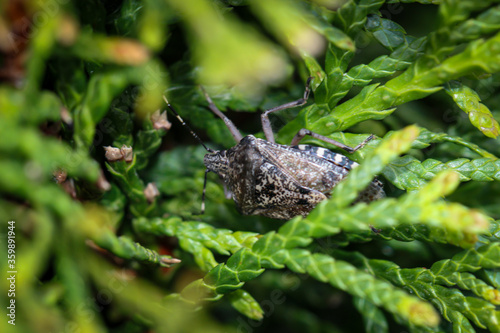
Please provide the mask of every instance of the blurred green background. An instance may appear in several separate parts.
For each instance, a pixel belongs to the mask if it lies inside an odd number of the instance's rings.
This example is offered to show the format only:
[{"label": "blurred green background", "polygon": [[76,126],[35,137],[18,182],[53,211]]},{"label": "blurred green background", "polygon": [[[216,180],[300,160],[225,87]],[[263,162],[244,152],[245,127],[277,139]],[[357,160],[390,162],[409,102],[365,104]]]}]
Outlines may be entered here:
[{"label": "blurred green background", "polygon": [[[8,0],[0,2],[0,219],[2,332],[243,332],[266,331],[299,332],[451,332],[500,331],[499,289],[500,147],[499,136],[500,102],[500,6],[497,1],[412,0],[87,0]],[[184,126],[165,111],[164,95],[208,146],[225,150],[236,144],[222,121],[209,112],[200,84],[243,133],[262,137],[260,111],[301,98],[308,77],[312,77],[312,94],[308,105],[275,113],[270,118],[278,142],[286,145],[302,126],[354,147],[372,133],[377,138],[349,158],[366,165],[309,217],[286,222],[238,214],[233,201],[225,199],[223,187],[215,174],[208,175],[205,215],[199,215],[204,174],[203,149]],[[389,198],[370,205],[348,205],[377,174]],[[15,298],[15,327],[5,314]],[[343,152],[318,140],[306,139],[308,143]],[[9,294],[11,274],[15,274],[15,296]],[[126,147],[133,149],[126,158]]]}]

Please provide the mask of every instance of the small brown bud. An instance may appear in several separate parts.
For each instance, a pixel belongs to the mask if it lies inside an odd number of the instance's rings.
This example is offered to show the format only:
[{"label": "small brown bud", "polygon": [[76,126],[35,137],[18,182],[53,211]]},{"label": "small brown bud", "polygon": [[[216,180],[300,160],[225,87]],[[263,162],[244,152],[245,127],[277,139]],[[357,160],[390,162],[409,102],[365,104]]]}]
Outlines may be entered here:
[{"label": "small brown bud", "polygon": [[105,158],[110,162],[119,160],[123,158],[122,152],[121,152],[119,148],[117,148],[109,146],[106,146],[104,147],[105,151]]},{"label": "small brown bud", "polygon": [[144,194],[149,203],[153,202],[155,198],[156,197],[160,195],[160,193],[155,184],[153,183],[148,183],[145,189],[144,190]]},{"label": "small brown bud", "polygon": [[160,129],[164,129],[165,131],[169,130],[172,124],[167,120],[167,115],[166,111],[160,113],[160,110],[156,110],[151,116],[151,120],[153,123],[153,127],[158,130]]},{"label": "small brown bud", "polygon": [[124,145],[120,148],[120,149],[123,159],[127,162],[131,162],[133,159],[133,151],[132,147]]}]

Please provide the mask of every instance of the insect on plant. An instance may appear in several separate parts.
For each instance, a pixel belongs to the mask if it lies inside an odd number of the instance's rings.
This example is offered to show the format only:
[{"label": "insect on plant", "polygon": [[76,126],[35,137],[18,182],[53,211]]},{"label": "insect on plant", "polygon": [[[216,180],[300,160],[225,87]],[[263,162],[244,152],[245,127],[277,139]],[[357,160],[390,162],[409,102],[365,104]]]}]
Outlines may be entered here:
[{"label": "insect on plant", "polygon": [[[341,154],[316,146],[297,144],[307,135],[334,145],[352,154],[366,145],[374,137],[371,135],[356,147],[352,148],[341,143],[303,128],[295,136],[289,146],[276,144],[268,115],[274,112],[304,105],[307,101],[310,94],[310,82],[312,78],[309,78],[302,98],[264,111],[261,116],[262,126],[267,141],[250,135],[243,137],[232,121],[223,114],[215,105],[208,94],[203,90],[211,111],[223,120],[238,145],[226,150],[218,151],[208,148],[178,114],[165,97],[166,104],[179,120],[203,146],[209,152],[203,157],[206,168],[202,198],[202,214],[204,211],[207,176],[208,172],[214,172],[223,180],[227,198],[233,198],[239,211],[245,215],[260,215],[277,219],[289,219],[298,215],[306,216],[318,203],[328,198],[332,190],[357,164]],[[380,181],[376,179],[358,195],[357,201],[369,202],[380,198],[385,195]]]}]

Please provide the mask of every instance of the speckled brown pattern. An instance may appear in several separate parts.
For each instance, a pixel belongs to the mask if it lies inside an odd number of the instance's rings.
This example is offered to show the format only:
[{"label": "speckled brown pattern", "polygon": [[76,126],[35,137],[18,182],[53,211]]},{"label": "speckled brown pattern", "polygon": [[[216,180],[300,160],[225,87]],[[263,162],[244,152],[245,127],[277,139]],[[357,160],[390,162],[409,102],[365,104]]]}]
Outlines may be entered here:
[{"label": "speckled brown pattern", "polygon": [[[306,216],[319,202],[327,198],[332,189],[348,174],[350,170],[359,165],[340,154],[334,153],[326,149],[307,145],[301,145],[292,147],[272,143],[249,135],[241,140],[238,145],[228,150],[205,154],[204,162],[208,170],[217,173],[227,185],[240,212],[246,215],[261,215],[277,219],[289,219],[298,215]],[[371,201],[385,196],[380,181],[376,180],[358,196],[358,201]]]}]

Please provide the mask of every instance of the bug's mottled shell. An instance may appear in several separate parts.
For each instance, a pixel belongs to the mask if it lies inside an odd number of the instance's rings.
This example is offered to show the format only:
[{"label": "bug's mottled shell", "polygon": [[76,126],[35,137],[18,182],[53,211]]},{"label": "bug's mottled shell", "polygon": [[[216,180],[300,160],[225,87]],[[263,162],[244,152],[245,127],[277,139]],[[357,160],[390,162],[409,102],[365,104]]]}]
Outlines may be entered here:
[{"label": "bug's mottled shell", "polygon": [[[289,219],[298,215],[306,216],[319,202],[327,198],[331,191],[357,164],[341,154],[334,153],[326,149],[307,145],[302,145],[291,147],[268,142],[250,135],[245,137],[234,147],[228,150],[206,155],[204,161],[207,169],[216,173],[221,177],[228,187],[239,210],[246,215],[261,215],[277,219]],[[369,201],[377,199],[384,196],[381,183],[375,179],[365,191],[360,194],[358,200]]]}]

